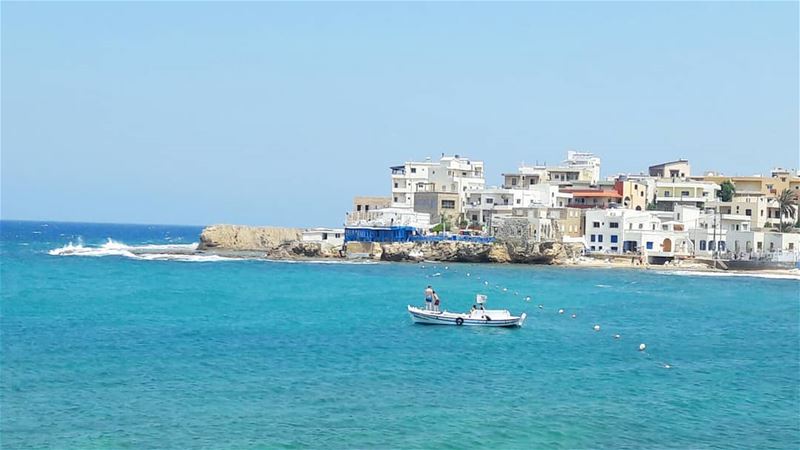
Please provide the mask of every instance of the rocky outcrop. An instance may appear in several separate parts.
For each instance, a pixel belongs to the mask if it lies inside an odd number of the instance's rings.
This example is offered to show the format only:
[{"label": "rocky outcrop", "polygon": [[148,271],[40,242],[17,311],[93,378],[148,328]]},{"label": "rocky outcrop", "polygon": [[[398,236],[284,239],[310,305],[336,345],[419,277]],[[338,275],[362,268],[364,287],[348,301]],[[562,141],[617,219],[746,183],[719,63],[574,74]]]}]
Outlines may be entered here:
[{"label": "rocky outcrop", "polygon": [[387,261],[406,261],[429,260],[447,262],[506,263],[549,264],[562,257],[563,247],[558,243],[549,243],[522,245],[507,243],[496,243],[488,244],[448,241],[438,242],[367,243],[347,243],[347,252],[349,256],[358,256]]},{"label": "rocky outcrop", "polygon": [[303,230],[295,228],[261,227],[256,227],[233,225],[214,225],[205,228],[200,235],[198,250],[208,250],[217,249],[229,251],[273,251],[288,243],[300,242]]},{"label": "rocky outcrop", "polygon": [[570,249],[559,243],[554,242],[536,243],[525,243],[520,240],[508,240],[504,242],[486,243],[459,242],[455,241],[378,243],[374,242],[349,242],[342,248],[328,244],[302,241],[302,230],[294,228],[256,227],[229,225],[214,225],[202,230],[198,250],[246,256],[248,252],[257,252],[258,256],[279,259],[328,258],[364,258],[387,261],[409,261],[430,260],[446,262],[545,264],[559,263],[568,257]]}]

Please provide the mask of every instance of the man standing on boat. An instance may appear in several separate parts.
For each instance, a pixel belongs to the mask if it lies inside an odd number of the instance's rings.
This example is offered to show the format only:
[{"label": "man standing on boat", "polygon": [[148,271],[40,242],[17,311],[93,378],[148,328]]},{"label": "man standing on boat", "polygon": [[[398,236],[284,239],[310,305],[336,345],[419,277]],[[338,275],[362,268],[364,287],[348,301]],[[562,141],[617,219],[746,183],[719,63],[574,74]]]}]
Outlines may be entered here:
[{"label": "man standing on boat", "polygon": [[433,295],[434,291],[430,285],[428,285],[424,292],[425,296],[426,308],[426,310],[432,310]]},{"label": "man standing on boat", "polygon": [[440,299],[438,295],[434,289],[433,294],[433,311],[436,312],[440,312]]}]

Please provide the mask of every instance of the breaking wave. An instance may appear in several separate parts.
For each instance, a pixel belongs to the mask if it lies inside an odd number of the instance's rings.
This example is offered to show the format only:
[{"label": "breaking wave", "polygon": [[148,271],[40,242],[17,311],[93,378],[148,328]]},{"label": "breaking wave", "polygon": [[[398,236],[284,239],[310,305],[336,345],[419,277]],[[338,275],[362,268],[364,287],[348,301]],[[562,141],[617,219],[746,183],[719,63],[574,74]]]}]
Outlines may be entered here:
[{"label": "breaking wave", "polygon": [[81,240],[76,244],[70,242],[66,245],[49,251],[48,254],[55,256],[80,256],[93,257],[118,256],[141,260],[165,260],[199,262],[207,262],[233,260],[237,258],[230,258],[217,255],[198,255],[193,253],[197,248],[198,243],[188,244],[153,244],[133,246],[122,243],[109,238],[107,242],[100,246],[85,246]]},{"label": "breaking wave", "polygon": [[687,276],[723,277],[748,277],[774,279],[796,280],[800,281],[800,270],[796,269],[792,269],[781,273],[757,272],[716,272],[694,271],[682,271],[678,270],[672,271],[655,271],[655,273],[668,275]]}]

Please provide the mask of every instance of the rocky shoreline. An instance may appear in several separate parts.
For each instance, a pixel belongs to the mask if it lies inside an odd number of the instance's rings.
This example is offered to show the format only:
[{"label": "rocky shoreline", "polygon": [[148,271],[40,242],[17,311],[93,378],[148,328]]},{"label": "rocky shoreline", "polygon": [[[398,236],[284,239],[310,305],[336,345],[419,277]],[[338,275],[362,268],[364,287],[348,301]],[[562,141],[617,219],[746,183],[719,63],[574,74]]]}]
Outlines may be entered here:
[{"label": "rocky shoreline", "polygon": [[302,230],[297,228],[253,227],[234,225],[213,225],[202,230],[197,251],[225,256],[258,257],[281,260],[308,259],[365,259],[383,261],[415,261],[428,260],[446,262],[541,264],[558,264],[577,255],[579,248],[554,242],[523,244],[507,242],[479,243],[449,241],[431,242],[403,242],[387,243],[365,242],[348,242],[342,247],[323,243],[302,241]]},{"label": "rocky shoreline", "polygon": [[397,262],[435,261],[442,262],[555,265],[578,268],[607,268],[637,270],[652,269],[676,273],[683,272],[748,276],[759,276],[800,279],[800,270],[752,270],[746,271],[722,270],[711,267],[706,260],[686,260],[667,266],[636,265],[629,257],[601,257],[581,256],[581,246],[554,242],[534,243],[527,244],[510,242],[476,243],[451,241],[431,242],[402,242],[388,243],[366,242],[350,242],[342,246],[302,241],[302,228],[255,227],[234,225],[212,225],[202,231],[196,253],[204,255],[217,255],[230,258],[284,260],[289,261],[342,261],[351,260]]}]

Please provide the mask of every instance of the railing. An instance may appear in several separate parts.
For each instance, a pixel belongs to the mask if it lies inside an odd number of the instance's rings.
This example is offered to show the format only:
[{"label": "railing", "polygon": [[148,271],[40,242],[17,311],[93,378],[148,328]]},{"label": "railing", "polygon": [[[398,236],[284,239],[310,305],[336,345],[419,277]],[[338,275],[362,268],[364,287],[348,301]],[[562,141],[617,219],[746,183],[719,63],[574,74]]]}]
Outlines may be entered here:
[{"label": "railing", "polygon": [[486,244],[495,242],[495,237],[477,236],[455,235],[418,235],[409,237],[409,241],[416,242],[437,242],[450,241],[461,242],[482,243]]}]

